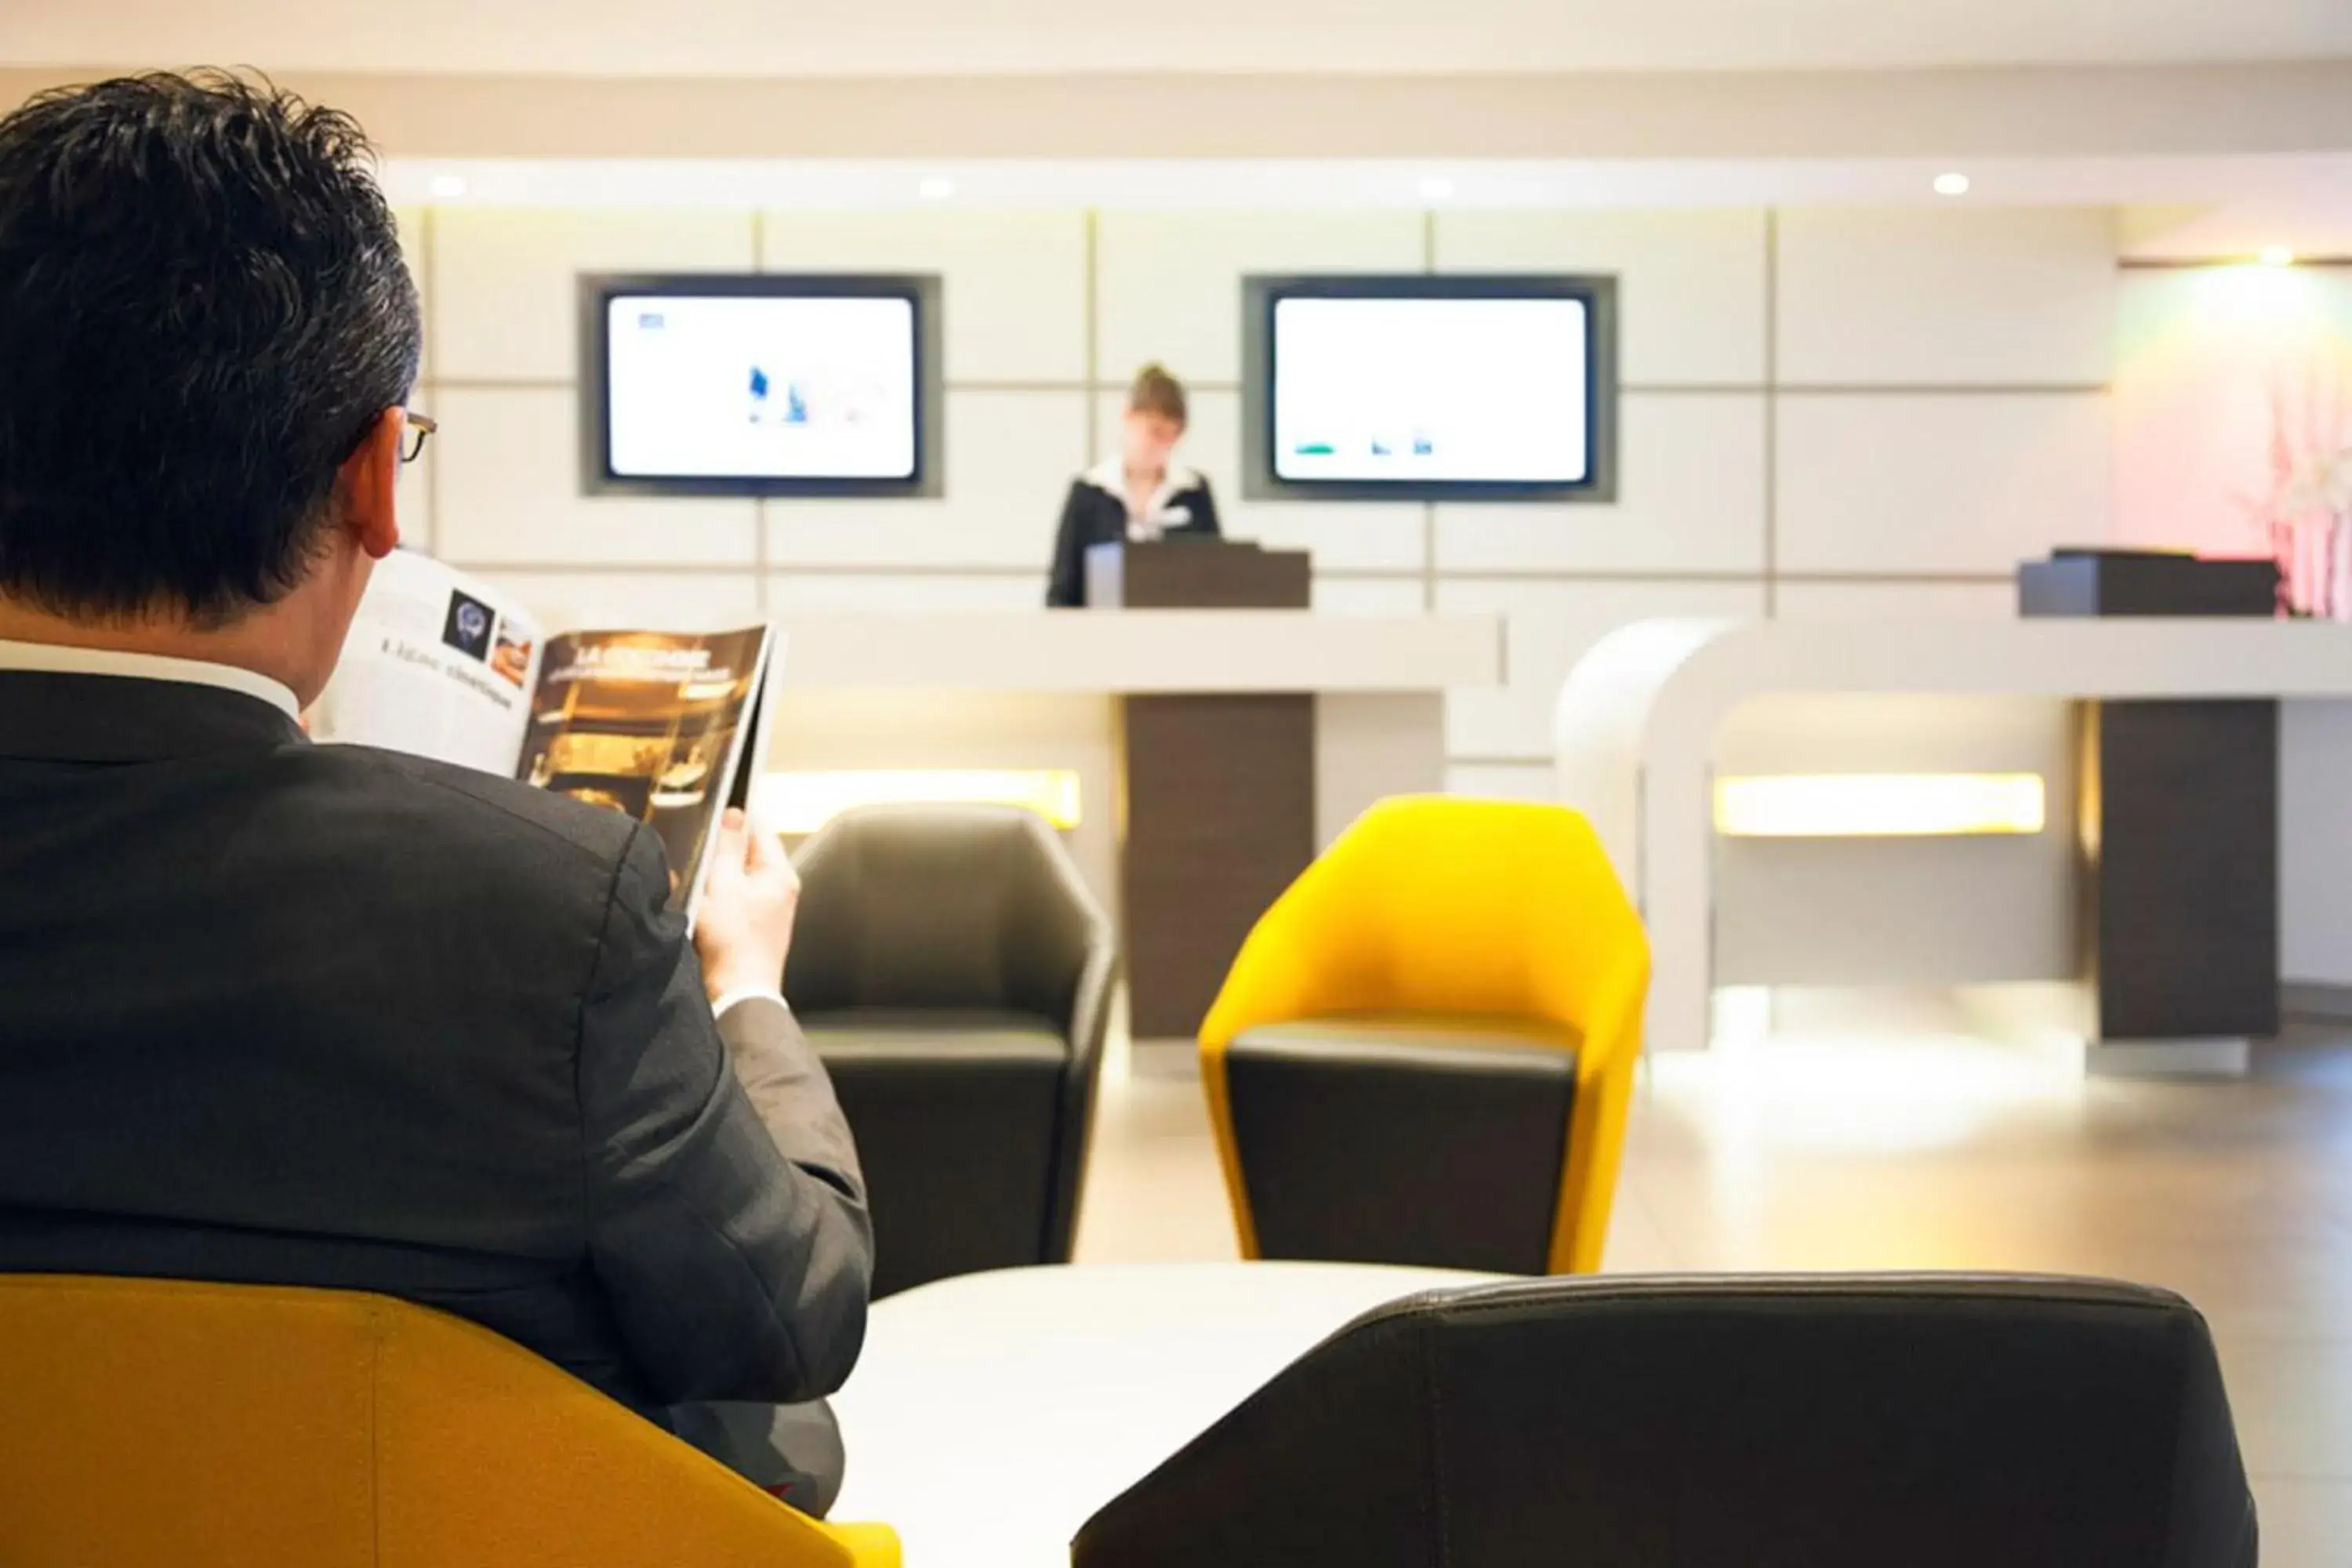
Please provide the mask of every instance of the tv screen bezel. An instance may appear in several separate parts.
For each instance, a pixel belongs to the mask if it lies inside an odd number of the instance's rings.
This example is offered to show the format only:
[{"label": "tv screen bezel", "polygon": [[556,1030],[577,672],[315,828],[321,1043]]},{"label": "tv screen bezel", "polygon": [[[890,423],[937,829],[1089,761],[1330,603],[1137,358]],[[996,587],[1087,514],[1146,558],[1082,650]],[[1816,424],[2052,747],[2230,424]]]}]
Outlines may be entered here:
[{"label": "tv screen bezel", "polygon": [[[1613,276],[1552,274],[1255,275],[1243,279],[1244,358],[1244,495],[1254,500],[1362,501],[1566,501],[1608,503],[1616,500],[1618,367],[1617,280]],[[1290,299],[1424,300],[1575,300],[1586,305],[1586,476],[1579,480],[1356,479],[1299,479],[1284,477],[1276,469],[1274,429],[1278,346],[1274,327],[1276,306]]]},{"label": "tv screen bezel", "polygon": [[[944,461],[940,279],[933,274],[689,273],[686,274],[583,274],[579,278],[581,377],[582,479],[583,493],[608,495],[725,497],[937,498],[942,493]],[[909,476],[644,476],[615,473],[611,462],[609,300],[632,294],[658,298],[884,298],[908,300],[914,313],[914,464]]]}]

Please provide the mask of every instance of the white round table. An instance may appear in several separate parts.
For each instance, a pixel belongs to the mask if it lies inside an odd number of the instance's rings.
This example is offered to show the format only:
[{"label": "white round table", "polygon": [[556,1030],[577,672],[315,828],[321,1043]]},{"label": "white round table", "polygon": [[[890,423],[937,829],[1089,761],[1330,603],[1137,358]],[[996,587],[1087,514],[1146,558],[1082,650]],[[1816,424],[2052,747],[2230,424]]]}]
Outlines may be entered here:
[{"label": "white round table", "polygon": [[848,1460],[835,1520],[888,1523],[900,1533],[908,1568],[1066,1568],[1068,1542],[1089,1517],[1321,1339],[1370,1307],[1427,1289],[1479,1283],[1487,1277],[1439,1270],[1349,1265],[1266,1262],[1068,1266],[1018,1269],[941,1280],[877,1303],[859,1369],[835,1402]]}]

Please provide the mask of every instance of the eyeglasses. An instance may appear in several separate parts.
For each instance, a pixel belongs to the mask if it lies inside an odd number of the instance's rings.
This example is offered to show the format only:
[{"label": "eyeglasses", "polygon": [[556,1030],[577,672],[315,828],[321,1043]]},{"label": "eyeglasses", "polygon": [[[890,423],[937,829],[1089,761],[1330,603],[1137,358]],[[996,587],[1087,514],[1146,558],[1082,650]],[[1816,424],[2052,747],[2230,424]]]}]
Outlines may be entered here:
[{"label": "eyeglasses", "polygon": [[437,422],[430,416],[411,411],[405,413],[405,426],[400,459],[404,465],[414,462],[420,457],[428,437],[437,430]]}]

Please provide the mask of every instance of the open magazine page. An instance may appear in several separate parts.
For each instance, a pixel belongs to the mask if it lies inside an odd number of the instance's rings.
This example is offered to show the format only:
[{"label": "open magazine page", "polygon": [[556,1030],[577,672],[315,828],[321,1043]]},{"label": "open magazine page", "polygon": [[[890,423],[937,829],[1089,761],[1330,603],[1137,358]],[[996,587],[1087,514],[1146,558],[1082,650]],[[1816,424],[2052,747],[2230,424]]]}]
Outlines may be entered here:
[{"label": "open magazine page", "polygon": [[336,672],[312,714],[312,732],[319,740],[386,747],[511,777],[525,732],[542,639],[530,617],[488,589],[425,555],[400,550],[377,563]]},{"label": "open magazine page", "polygon": [[766,679],[772,636],[766,627],[705,635],[625,632],[576,633],[559,637],[548,645],[518,774],[526,782],[635,817],[661,835],[671,868],[670,906],[692,914],[712,826],[732,794]]}]

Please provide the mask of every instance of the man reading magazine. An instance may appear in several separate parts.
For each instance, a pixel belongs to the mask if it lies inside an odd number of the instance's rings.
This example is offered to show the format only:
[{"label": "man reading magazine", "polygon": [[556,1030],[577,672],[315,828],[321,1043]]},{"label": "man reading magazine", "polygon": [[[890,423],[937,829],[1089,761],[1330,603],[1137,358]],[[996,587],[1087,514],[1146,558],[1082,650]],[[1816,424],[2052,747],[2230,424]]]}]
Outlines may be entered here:
[{"label": "man reading magazine", "polygon": [[770,626],[706,634],[628,630],[574,632],[549,640],[530,615],[486,585],[424,555],[401,550],[376,563],[333,678],[310,714],[314,739],[382,746],[521,780],[644,822],[662,842],[669,866],[671,904],[693,922],[724,808],[747,806],[755,761],[765,753],[769,686],[780,663],[780,639]]},{"label": "man reading magazine", "polygon": [[[823,1070],[777,994],[797,889],[777,843],[730,812],[713,833],[691,941],[655,827],[551,789],[384,750],[310,744],[296,718],[326,687],[373,569],[399,545],[394,477],[429,428],[404,409],[421,354],[417,300],[356,124],[235,79],[152,76],[40,96],[0,121],[0,1270],[164,1276],[378,1290],[459,1313],[517,1341],[777,1488],[794,1484],[763,1405],[814,1399],[840,1384],[859,1351],[871,1271],[871,1235],[851,1140]],[[532,658],[468,622],[493,681]],[[655,776],[686,792],[696,735]]]}]

